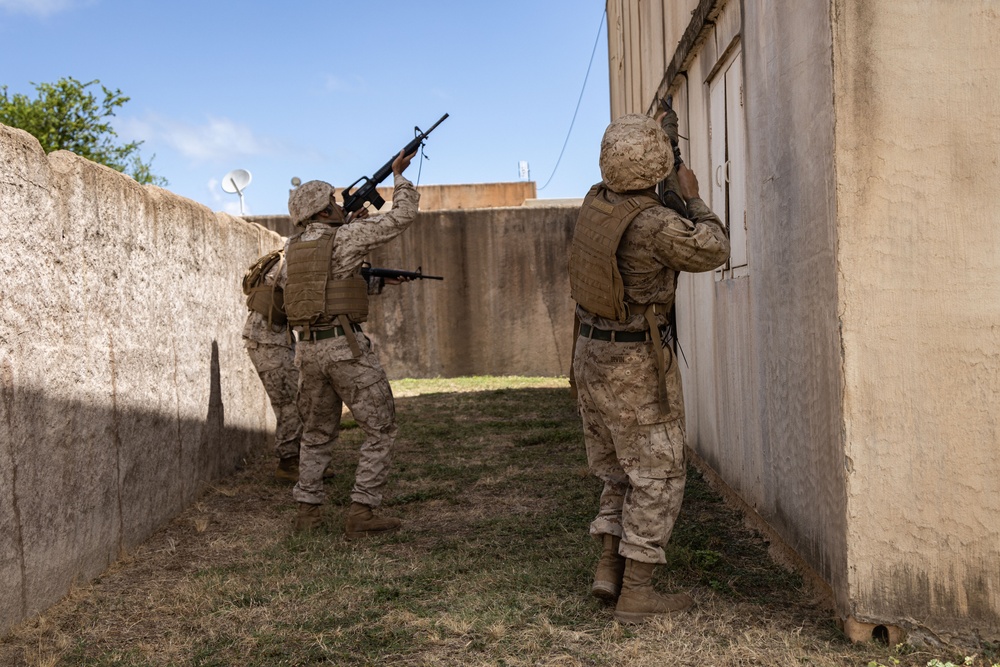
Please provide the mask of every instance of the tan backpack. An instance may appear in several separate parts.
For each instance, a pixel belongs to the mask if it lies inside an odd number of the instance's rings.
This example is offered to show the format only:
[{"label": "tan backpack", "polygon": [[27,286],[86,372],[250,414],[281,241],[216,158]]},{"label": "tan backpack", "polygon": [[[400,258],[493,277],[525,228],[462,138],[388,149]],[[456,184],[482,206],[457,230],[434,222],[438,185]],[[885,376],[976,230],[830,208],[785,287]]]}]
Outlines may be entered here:
[{"label": "tan backpack", "polygon": [[265,284],[265,278],[268,273],[276,264],[280,264],[284,258],[282,250],[276,250],[261,257],[254,264],[249,267],[242,280],[243,293],[248,297],[246,302],[247,308],[266,316],[269,324],[286,325],[287,319],[284,310],[283,290],[274,284],[270,285]]}]

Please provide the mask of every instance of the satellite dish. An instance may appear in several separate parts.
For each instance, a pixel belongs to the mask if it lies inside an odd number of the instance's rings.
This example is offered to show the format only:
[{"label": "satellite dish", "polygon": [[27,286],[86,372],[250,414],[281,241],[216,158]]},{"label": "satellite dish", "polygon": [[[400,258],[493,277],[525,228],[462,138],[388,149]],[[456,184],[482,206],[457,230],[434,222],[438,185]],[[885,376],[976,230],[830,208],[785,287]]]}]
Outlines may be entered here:
[{"label": "satellite dish", "polygon": [[223,178],[221,188],[228,193],[238,193],[240,201],[240,214],[244,216],[244,203],[243,192],[250,183],[252,178],[251,173],[244,169],[234,169],[226,174]]},{"label": "satellite dish", "polygon": [[292,177],[291,182],[291,183],[293,187],[297,187],[302,184],[301,183],[301,179],[298,177]]}]

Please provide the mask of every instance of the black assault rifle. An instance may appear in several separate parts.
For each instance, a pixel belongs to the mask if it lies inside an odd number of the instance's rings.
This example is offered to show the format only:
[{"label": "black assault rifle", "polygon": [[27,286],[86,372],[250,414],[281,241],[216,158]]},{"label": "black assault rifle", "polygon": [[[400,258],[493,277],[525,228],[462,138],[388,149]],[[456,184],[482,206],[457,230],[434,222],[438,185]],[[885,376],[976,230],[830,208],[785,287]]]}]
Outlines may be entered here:
[{"label": "black assault rifle", "polygon": [[[676,174],[683,161],[678,141],[674,140],[664,126],[673,150],[675,163],[671,174],[657,185],[657,193],[663,205],[674,210],[687,219],[689,214],[685,200],[672,186],[679,188]],[[674,301],[667,316],[669,343],[677,354],[678,351],[686,364],[686,358],[681,347],[677,336],[676,303]],[[672,107],[672,95],[665,98],[658,98],[658,102],[662,111],[668,114],[673,112]],[[674,290],[676,294],[679,273],[674,273]],[[678,128],[673,128],[676,132]]]},{"label": "black assault rifle", "polygon": [[[676,174],[683,161],[678,142],[673,139],[664,125],[663,129],[670,139],[671,146],[673,151],[675,164],[671,174],[657,185],[657,193],[663,205],[676,211],[686,218],[689,216],[686,203],[677,190],[679,189]],[[659,107],[666,113],[672,113],[672,97],[668,96],[664,98],[658,98]],[[678,128],[673,127],[675,134]]]},{"label": "black assault rifle", "polygon": [[[364,206],[365,202],[372,204],[376,210],[380,209],[386,202],[377,192],[377,186],[392,173],[392,164],[398,155],[397,153],[370,178],[363,176],[342,191],[343,207],[345,213],[355,212]],[[413,155],[420,147],[431,132],[448,117],[447,112],[425,132],[420,131],[419,127],[413,128],[418,135],[403,148],[403,156]],[[363,181],[365,182],[352,193],[351,189]]]},{"label": "black assault rifle", "polygon": [[443,280],[444,278],[440,276],[424,275],[421,266],[415,272],[389,268],[380,268],[372,267],[366,263],[362,263],[361,276],[366,280],[370,277],[375,277],[404,280],[426,279]]}]

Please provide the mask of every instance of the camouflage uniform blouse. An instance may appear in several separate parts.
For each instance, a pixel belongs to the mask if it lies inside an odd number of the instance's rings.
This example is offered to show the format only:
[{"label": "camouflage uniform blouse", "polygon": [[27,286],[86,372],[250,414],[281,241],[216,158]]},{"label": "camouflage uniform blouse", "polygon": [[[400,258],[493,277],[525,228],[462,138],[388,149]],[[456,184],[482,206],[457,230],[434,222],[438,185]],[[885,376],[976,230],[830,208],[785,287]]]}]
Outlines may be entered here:
[{"label": "camouflage uniform blouse", "polygon": [[[654,207],[641,212],[626,229],[617,251],[618,266],[623,280],[626,304],[664,303],[668,311],[675,298],[675,274],[682,271],[695,273],[711,270],[723,264],[729,256],[730,244],[727,231],[721,221],[700,198],[692,198],[687,203],[691,218],[687,220],[670,208]],[[644,331],[649,329],[642,312],[633,314],[623,323],[597,316],[578,306],[577,313],[582,323],[606,330],[631,331]],[[608,202],[614,205],[626,199],[629,195],[607,191]],[[666,314],[657,313],[658,323],[662,326],[666,324]]]}]

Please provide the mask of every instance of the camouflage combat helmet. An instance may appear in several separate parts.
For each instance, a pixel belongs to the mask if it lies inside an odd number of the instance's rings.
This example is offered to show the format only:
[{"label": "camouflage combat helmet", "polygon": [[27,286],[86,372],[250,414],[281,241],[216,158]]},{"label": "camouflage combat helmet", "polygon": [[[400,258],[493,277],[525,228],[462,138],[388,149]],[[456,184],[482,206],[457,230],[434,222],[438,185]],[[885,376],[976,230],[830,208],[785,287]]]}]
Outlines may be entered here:
[{"label": "camouflage combat helmet", "polygon": [[324,181],[313,180],[305,183],[292,190],[289,196],[288,205],[290,220],[294,225],[303,226],[303,222],[307,220],[317,213],[327,208],[332,202],[332,197],[335,191],[334,187]]},{"label": "camouflage combat helmet", "polygon": [[674,157],[671,143],[658,122],[648,116],[637,114],[627,114],[613,121],[606,130],[602,139],[599,163],[603,180],[610,189],[617,192],[627,192],[645,189],[655,185],[669,175],[674,165]]}]

